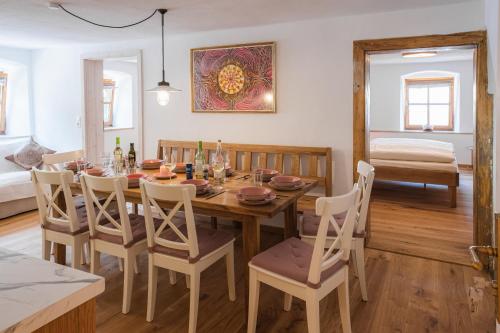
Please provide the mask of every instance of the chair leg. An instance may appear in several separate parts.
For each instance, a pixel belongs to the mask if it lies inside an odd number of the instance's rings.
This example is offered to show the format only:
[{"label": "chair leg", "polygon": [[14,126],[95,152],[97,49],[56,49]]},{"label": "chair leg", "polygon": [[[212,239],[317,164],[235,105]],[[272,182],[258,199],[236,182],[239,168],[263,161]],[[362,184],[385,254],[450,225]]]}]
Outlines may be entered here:
[{"label": "chair leg", "polygon": [[319,304],[319,300],[316,294],[316,291],[311,291],[306,297],[306,302],[307,324],[309,333],[320,333],[320,319]]},{"label": "chair leg", "polygon": [[147,315],[147,321],[150,322],[153,320],[154,316],[156,302],[157,286],[157,280],[158,268],[154,264],[153,260],[152,255],[149,255],[148,266],[148,292]]},{"label": "chair leg", "polygon": [[134,272],[135,274],[139,274],[138,263],[138,258],[136,255],[134,262]]},{"label": "chair leg", "polygon": [[234,261],[234,247],[235,246],[231,245],[231,249],[225,257],[226,261],[226,265],[227,277],[228,286],[229,300],[232,301],[236,301],[235,282]]},{"label": "chair leg", "polygon": [[75,237],[73,240],[72,245],[72,268],[77,269],[81,269],[81,258],[83,246],[83,244],[79,238]]},{"label": "chair leg", "polygon": [[217,229],[218,227],[218,222],[217,217],[210,217],[211,221],[211,225],[213,229]]},{"label": "chair leg", "polygon": [[259,296],[260,290],[260,280],[259,282],[256,275],[257,273],[250,267],[249,278],[249,299],[248,314],[247,329],[247,333],[255,333],[256,329],[257,320],[258,314]]},{"label": "chair leg", "polygon": [[130,253],[126,253],[124,260],[124,281],[123,296],[122,313],[127,314],[130,310],[131,301],[132,297],[133,284],[134,274],[133,266],[135,257]]},{"label": "chair leg", "polygon": [[169,270],[169,280],[171,285],[175,285],[177,282],[176,276],[176,272],[172,270]]},{"label": "chair leg", "polygon": [[284,294],[284,311],[288,311],[287,312],[291,310],[292,303],[293,297],[291,294],[285,293]]},{"label": "chair leg", "polygon": [[189,290],[190,286],[190,277],[187,273],[185,276],[186,284],[186,286]]},{"label": "chair leg", "polygon": [[44,235],[42,238],[42,251],[43,259],[49,261],[50,261],[51,249],[51,242],[46,240]]},{"label": "chair leg", "polygon": [[[352,259],[353,265],[353,273],[355,277],[358,277],[358,272],[356,262],[357,264],[356,252],[354,247],[352,250],[351,248],[350,254]],[[355,243],[354,241],[353,243]]]},{"label": "chair leg", "polygon": [[[345,272],[344,282],[338,286],[338,296],[340,313],[343,331],[343,333],[351,333],[350,310],[349,295],[348,278],[349,280],[348,274],[348,270],[346,267]],[[319,316],[319,310],[318,313]],[[309,322],[309,317],[308,320]]]},{"label": "chair leg", "polygon": [[117,258],[120,272],[123,272],[124,268],[123,270],[123,259],[118,257]]},{"label": "chair leg", "polygon": [[80,267],[81,266],[82,266],[86,264],[86,260],[85,245],[87,243],[83,242],[81,248]]},{"label": "chair leg", "polygon": [[189,320],[189,324],[188,333],[195,333],[196,331],[198,311],[199,302],[200,282],[200,272],[194,269],[190,278],[190,303]]},{"label": "chair leg", "polygon": [[90,247],[90,253],[91,261],[90,270],[92,274],[96,274],[100,267],[100,254],[95,248],[95,244],[92,240],[91,242]]},{"label": "chair leg", "polygon": [[363,301],[368,301],[366,279],[365,270],[364,249],[364,245],[362,240],[357,240],[353,243],[355,243],[355,252],[356,252],[354,265],[355,265],[358,275],[362,297]]}]

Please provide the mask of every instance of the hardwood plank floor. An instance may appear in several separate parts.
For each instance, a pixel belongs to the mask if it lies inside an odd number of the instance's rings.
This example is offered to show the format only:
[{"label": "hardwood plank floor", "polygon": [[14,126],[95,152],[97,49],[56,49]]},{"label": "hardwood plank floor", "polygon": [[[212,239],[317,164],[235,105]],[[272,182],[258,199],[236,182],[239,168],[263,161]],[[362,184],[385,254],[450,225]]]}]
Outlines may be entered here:
[{"label": "hardwood plank floor", "polygon": [[[390,332],[494,332],[495,326],[494,316],[495,306],[494,292],[487,282],[486,274],[475,271],[469,267],[376,250],[366,249],[369,302],[362,302],[358,281],[351,276],[350,285],[351,315],[353,332],[385,333]],[[97,318],[98,332],[107,333],[140,332],[187,332],[189,301],[189,291],[182,276],[178,275],[177,285],[169,285],[167,272],[160,269],[155,320],[151,324],[145,321],[147,290],[147,257],[144,253],[139,260],[140,274],[135,276],[131,313],[125,316],[121,312],[123,276],[114,257],[104,256],[99,274],[106,277],[106,290],[97,300]],[[245,324],[243,268],[246,263],[238,259],[242,257],[240,230],[227,226],[221,226],[234,232],[237,237],[235,258],[237,289],[237,300],[233,303],[228,300],[224,261],[220,261],[202,274],[198,328],[198,332],[246,332]],[[257,332],[307,332],[307,327],[304,302],[294,299],[291,312],[282,311],[282,293],[264,285],[261,289]],[[39,226],[35,226],[37,218],[36,213],[28,213],[14,218],[0,220],[0,246],[41,258],[41,239]],[[320,302],[322,332],[341,332],[340,321],[336,291]],[[263,248],[268,247],[280,241],[280,237],[273,233],[262,232]]]},{"label": "hardwood plank floor", "polygon": [[448,207],[448,195],[446,186],[428,185],[425,190],[422,184],[376,181],[372,193],[371,214],[371,237],[368,243],[368,247],[381,250],[439,260],[447,262],[469,265],[470,259],[467,251],[473,240],[472,172],[463,170],[460,174],[460,184],[457,195],[457,208]]}]

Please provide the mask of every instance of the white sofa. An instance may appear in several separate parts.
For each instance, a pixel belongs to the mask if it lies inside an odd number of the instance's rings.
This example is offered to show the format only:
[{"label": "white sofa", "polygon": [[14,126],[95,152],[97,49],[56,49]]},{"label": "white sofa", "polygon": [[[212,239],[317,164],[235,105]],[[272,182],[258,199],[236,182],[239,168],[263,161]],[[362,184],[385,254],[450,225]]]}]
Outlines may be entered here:
[{"label": "white sofa", "polygon": [[0,219],[28,211],[33,210],[37,208],[33,186],[31,182],[31,177],[30,172],[5,159],[5,157],[14,153],[19,148],[30,141],[29,137],[21,138],[4,138],[0,139]]}]

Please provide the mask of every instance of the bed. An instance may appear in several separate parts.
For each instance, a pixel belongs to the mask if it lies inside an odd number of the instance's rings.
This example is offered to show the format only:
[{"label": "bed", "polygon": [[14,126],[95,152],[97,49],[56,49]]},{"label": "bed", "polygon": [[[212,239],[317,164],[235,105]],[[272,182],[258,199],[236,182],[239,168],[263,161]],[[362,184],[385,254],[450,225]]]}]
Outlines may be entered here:
[{"label": "bed", "polygon": [[446,185],[448,188],[450,207],[455,208],[456,204],[457,187],[459,186],[459,177],[458,166],[455,155],[453,144],[451,143],[433,140],[421,139],[397,138],[376,138],[371,140],[370,145],[370,163],[375,167],[375,178],[381,180],[388,180],[429,184]]}]

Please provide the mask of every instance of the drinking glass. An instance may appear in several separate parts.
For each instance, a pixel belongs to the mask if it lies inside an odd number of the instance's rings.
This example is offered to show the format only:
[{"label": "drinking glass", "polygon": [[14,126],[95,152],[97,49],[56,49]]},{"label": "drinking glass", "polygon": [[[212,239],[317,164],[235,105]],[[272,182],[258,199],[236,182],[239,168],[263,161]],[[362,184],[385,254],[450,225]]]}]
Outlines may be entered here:
[{"label": "drinking glass", "polygon": [[176,157],[174,151],[172,151],[170,155],[170,157],[166,152],[164,155],[164,165],[167,169],[170,175],[170,179],[171,181],[172,172],[175,170],[176,166]]},{"label": "drinking glass", "polygon": [[254,186],[261,187],[262,187],[263,183],[263,171],[261,170],[255,170],[253,176],[253,182]]}]

